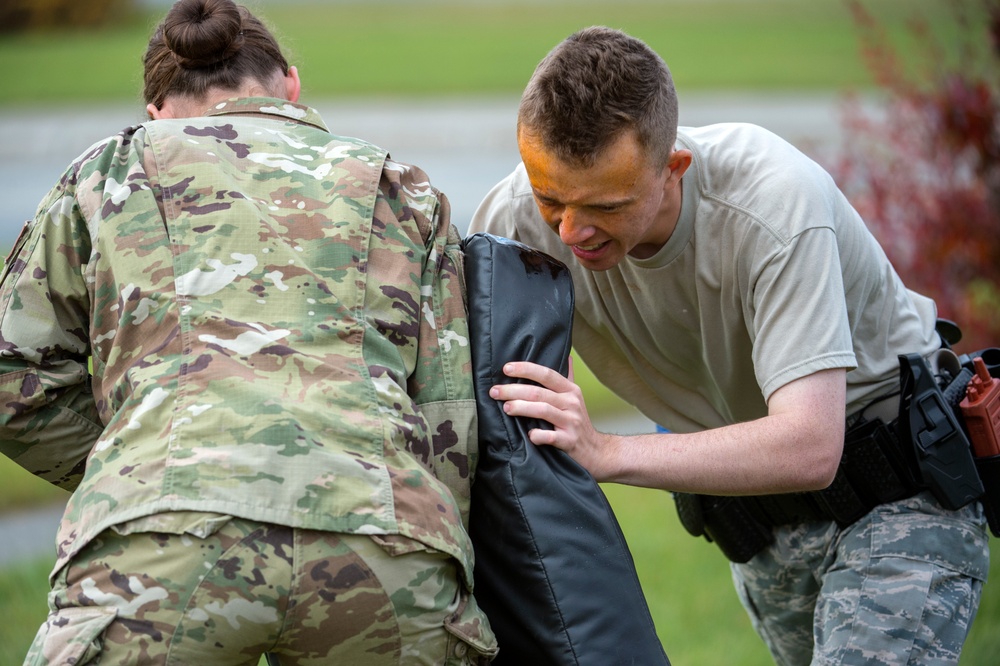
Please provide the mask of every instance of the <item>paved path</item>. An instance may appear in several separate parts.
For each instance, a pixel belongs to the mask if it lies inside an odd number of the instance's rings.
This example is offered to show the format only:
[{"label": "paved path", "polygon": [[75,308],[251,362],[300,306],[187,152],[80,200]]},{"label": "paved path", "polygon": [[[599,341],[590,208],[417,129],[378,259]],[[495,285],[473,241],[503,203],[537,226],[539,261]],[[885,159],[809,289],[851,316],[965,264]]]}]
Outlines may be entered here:
[{"label": "paved path", "polygon": [[28,510],[23,510],[0,516],[0,567],[13,563],[38,558],[46,558],[54,563],[56,554],[55,543],[56,531],[63,509],[62,505],[51,505]]},{"label": "paved path", "polygon": [[[517,98],[411,100],[403,99],[318,100],[314,104],[334,132],[363,138],[388,148],[396,160],[417,164],[430,174],[433,183],[450,197],[455,224],[464,232],[479,201],[497,181],[509,173],[518,162],[514,131]],[[91,143],[144,119],[139,103],[53,109],[39,108],[0,109],[0,216],[0,248],[9,247],[24,221],[33,215],[37,203],[58,178],[64,168]],[[681,124],[696,125],[732,120],[760,123],[808,151],[836,145],[840,138],[837,96],[830,94],[784,94],[750,95],[735,93],[699,93],[681,96]]]},{"label": "paved path", "polygon": [[[388,148],[396,159],[420,165],[452,202],[454,223],[464,232],[479,201],[494,184],[509,173],[518,162],[514,131],[517,98],[409,100],[405,99],[321,100],[313,103],[335,133],[358,136]],[[49,109],[0,109],[0,249],[10,247],[24,220],[32,216],[38,201],[58,178],[65,166],[91,143],[143,119],[140,105],[113,105]],[[681,95],[681,124],[699,125],[725,121],[745,121],[763,125],[809,152],[829,150],[840,142],[838,98],[833,95],[706,93]],[[54,557],[54,536],[60,510],[50,507],[0,518],[0,565],[29,557]],[[624,416],[622,421],[611,420],[602,426],[607,430],[623,432],[650,431],[652,425],[642,417]]]}]

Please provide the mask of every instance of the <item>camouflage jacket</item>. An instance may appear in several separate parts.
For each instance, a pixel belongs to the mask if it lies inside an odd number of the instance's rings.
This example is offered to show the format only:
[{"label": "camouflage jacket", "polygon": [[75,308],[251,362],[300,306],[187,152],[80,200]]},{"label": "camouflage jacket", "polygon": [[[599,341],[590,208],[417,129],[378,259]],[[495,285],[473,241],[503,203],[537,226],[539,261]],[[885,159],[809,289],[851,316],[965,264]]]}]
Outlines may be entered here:
[{"label": "camouflage jacket", "polygon": [[208,117],[148,122],[95,144],[70,166],[16,242],[0,282],[0,450],[29,471],[73,492],[58,532],[58,567],[105,527],[166,511],[213,512],[310,529],[376,535],[400,534],[457,557],[471,576],[472,552],[465,526],[476,445],[476,420],[458,233],[449,223],[449,204],[419,169],[392,161],[383,150],[362,141],[331,135],[315,111],[283,100],[256,98],[220,103]]}]

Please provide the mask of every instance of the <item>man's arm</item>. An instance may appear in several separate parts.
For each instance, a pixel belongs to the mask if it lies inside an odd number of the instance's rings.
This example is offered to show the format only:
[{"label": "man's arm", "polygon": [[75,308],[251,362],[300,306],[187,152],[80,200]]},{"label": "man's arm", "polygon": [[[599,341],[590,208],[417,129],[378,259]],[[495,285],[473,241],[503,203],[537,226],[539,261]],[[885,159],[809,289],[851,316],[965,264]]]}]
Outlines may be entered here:
[{"label": "man's arm", "polygon": [[490,396],[505,402],[504,409],[510,415],[539,418],[552,424],[553,430],[535,429],[529,434],[533,444],[553,445],[567,452],[600,481],[679,491],[723,495],[742,495],[808,491],[824,488],[833,480],[842,452],[845,414],[846,371],[842,369],[824,370],[793,381],[773,392],[768,404],[768,415],[756,420],[690,434],[611,435],[597,432],[591,422],[579,386],[552,370],[530,363],[511,363],[505,366],[505,374],[539,383],[495,385]]}]

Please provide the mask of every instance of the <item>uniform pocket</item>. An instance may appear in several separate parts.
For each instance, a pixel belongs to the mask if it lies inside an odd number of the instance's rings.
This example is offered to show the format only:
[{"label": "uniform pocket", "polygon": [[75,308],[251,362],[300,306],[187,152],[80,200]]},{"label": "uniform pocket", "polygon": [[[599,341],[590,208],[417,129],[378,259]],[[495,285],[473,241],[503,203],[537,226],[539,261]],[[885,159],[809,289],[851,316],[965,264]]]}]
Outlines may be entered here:
[{"label": "uniform pocket", "polygon": [[977,580],[985,582],[989,566],[989,541],[981,504],[976,502],[955,511],[946,510],[926,491],[913,497],[877,507],[871,514],[870,557],[874,559],[885,557],[927,562]]},{"label": "uniform pocket", "polygon": [[[488,660],[492,660],[498,654],[498,647],[496,638],[485,615],[468,593],[462,590],[458,607],[445,621],[445,629],[462,643],[455,645],[455,649],[450,651],[452,655],[460,658],[465,657],[469,649],[473,650],[476,654]],[[466,662],[462,661],[458,663],[477,663],[473,658]]]},{"label": "uniform pocket", "polygon": [[117,615],[117,609],[106,607],[73,607],[52,612],[36,634],[24,663],[31,666],[43,666],[71,664],[75,666],[83,666],[88,664],[100,654],[102,649],[101,640],[104,632]]}]

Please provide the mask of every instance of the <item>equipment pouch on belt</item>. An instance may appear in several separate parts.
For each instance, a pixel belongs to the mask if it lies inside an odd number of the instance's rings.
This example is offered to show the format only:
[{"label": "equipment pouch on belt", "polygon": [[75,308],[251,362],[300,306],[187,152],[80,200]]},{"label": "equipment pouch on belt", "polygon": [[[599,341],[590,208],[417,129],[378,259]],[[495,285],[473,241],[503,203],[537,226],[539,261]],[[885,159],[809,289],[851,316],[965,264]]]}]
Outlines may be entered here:
[{"label": "equipment pouch on belt", "polygon": [[[675,501],[681,523],[690,534],[715,542],[730,561],[745,562],[774,541],[772,527],[814,520],[833,520],[844,528],[878,505],[930,490],[945,509],[957,510],[981,498],[992,535],[1000,537],[1000,452],[1000,386],[988,380],[984,373],[1000,380],[1000,348],[960,357],[943,348],[953,365],[936,375],[920,354],[900,355],[900,393],[898,419],[890,424],[877,419],[862,419],[846,430],[844,451],[835,481],[828,489],[806,493],[737,497],[674,493]],[[960,405],[970,401],[980,422],[970,429]],[[990,446],[978,448],[994,455],[974,455],[969,432],[977,444],[990,434]],[[974,375],[973,366],[978,369],[980,385],[970,399],[966,387]],[[990,426],[990,433],[979,432]]]},{"label": "equipment pouch on belt", "polygon": [[732,562],[743,563],[748,561],[761,550],[775,541],[771,529],[758,522],[741,497],[729,497],[684,493],[675,493],[674,497],[676,506],[681,523],[692,536],[704,536],[710,542],[715,542],[726,557]]}]

